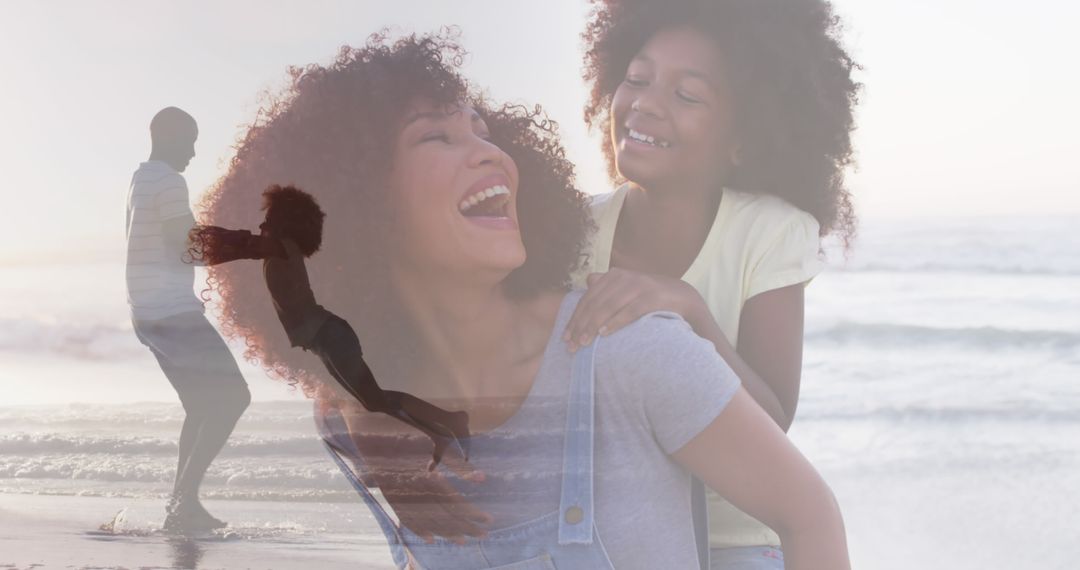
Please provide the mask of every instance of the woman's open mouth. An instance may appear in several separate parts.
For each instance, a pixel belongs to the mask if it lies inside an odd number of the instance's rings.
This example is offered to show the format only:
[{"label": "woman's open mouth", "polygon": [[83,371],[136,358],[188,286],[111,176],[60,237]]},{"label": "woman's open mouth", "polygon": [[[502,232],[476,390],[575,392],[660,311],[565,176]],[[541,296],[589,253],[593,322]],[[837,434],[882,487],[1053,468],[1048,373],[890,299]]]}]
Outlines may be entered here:
[{"label": "woman's open mouth", "polygon": [[504,185],[499,184],[477,192],[467,197],[460,202],[458,208],[460,213],[471,221],[483,226],[498,229],[517,229],[517,224],[509,214],[510,198],[510,190]]}]

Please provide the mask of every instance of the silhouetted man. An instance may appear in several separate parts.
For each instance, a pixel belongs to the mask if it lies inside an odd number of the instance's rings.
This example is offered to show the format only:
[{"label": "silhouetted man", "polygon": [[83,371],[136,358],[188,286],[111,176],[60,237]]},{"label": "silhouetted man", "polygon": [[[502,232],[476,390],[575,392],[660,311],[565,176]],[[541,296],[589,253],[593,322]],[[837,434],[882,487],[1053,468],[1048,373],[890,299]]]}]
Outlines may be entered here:
[{"label": "silhouetted man", "polygon": [[127,202],[126,232],[128,245],[126,278],[133,328],[140,341],[152,351],[162,370],[178,394],[186,414],[180,437],[177,472],[164,526],[171,531],[202,530],[225,527],[226,523],[212,516],[199,502],[198,491],[208,467],[223,447],[251,399],[248,387],[227,345],[205,317],[203,304],[193,291],[194,266],[181,258],[188,248],[188,233],[195,225],[184,178],[180,175],[195,155],[194,144],[198,135],[197,123],[189,114],[173,106],[157,112],[150,125],[152,148],[150,156],[133,175]]}]

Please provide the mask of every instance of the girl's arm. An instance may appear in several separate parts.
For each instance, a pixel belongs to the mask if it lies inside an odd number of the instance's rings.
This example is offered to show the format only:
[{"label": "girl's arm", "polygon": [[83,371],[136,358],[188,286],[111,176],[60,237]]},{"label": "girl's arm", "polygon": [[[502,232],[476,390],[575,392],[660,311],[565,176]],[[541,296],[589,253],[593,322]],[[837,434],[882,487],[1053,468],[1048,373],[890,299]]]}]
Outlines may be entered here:
[{"label": "girl's arm", "polygon": [[745,303],[740,319],[738,348],[733,347],[702,300],[694,315],[686,317],[698,335],[712,342],[719,353],[736,373],[751,396],[786,433],[795,416],[800,391],[804,326],[804,284],[796,284],[756,295]]},{"label": "girl's arm", "polygon": [[[271,259],[277,257],[285,257],[286,253],[278,241],[262,235],[253,234],[248,230],[235,230],[212,225],[189,225],[190,218],[179,217],[165,222],[166,246],[183,241],[183,247],[179,250],[185,252],[181,259],[187,263],[200,266],[212,266],[243,259]],[[181,232],[184,237],[180,238]]]},{"label": "girl's arm", "polygon": [[744,389],[739,389],[721,413],[700,433],[672,454],[673,458],[738,508],[770,526],[781,537],[786,569],[791,570],[823,569],[841,570],[850,568],[844,526],[838,505],[831,491],[817,472]]},{"label": "girl's arm", "polygon": [[785,432],[792,423],[799,395],[802,363],[804,303],[802,283],[758,294],[745,303],[740,320],[739,347],[733,347],[720,328],[700,293],[688,284],[678,279],[614,268],[606,273],[590,275],[587,279],[589,288],[576,308],[564,335],[573,348],[589,344],[597,334],[607,335],[651,312],[665,310],[676,312],[689,322],[698,335],[710,341],[739,377],[747,391]]}]

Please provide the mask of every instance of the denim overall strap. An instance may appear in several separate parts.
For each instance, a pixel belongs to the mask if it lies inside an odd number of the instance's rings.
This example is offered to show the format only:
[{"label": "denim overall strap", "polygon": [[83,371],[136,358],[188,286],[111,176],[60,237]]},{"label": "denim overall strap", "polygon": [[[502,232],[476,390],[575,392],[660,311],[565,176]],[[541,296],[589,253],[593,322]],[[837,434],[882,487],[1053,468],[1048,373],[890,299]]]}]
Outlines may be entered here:
[{"label": "denim overall strap", "polygon": [[[409,562],[407,553],[404,547],[405,542],[393,520],[363,482],[356,477],[353,470],[343,459],[343,454],[355,457],[356,461],[360,461],[360,454],[339,447],[343,444],[337,434],[348,433],[347,428],[343,423],[343,419],[339,411],[321,416],[316,414],[317,425],[322,435],[322,442],[340,469],[350,481],[353,487],[359,491],[364,501],[376,520],[384,534],[390,542],[390,547],[395,564],[400,568],[405,567]],[[338,424],[341,429],[333,430],[329,423],[332,417]]]},{"label": "denim overall strap", "polygon": [[707,570],[711,568],[710,555],[709,534],[708,501],[704,483],[696,477],[692,477],[691,488],[692,518],[699,561],[701,570]]},{"label": "denim overall strap", "polygon": [[563,472],[558,530],[558,541],[560,545],[593,543],[594,513],[593,480],[595,411],[594,402],[594,360],[595,348],[601,337],[597,337],[593,343],[577,351],[573,359],[566,418]]}]

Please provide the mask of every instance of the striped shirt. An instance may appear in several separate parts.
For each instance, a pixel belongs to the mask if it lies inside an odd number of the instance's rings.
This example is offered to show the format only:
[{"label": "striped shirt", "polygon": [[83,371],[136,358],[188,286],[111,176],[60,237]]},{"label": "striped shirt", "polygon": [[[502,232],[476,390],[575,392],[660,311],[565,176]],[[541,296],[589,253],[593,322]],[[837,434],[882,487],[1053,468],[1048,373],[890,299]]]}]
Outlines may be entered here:
[{"label": "striped shirt", "polygon": [[203,304],[194,294],[194,265],[182,262],[183,251],[174,246],[168,247],[163,230],[163,222],[181,217],[190,221],[189,228],[196,223],[188,201],[188,191],[184,178],[164,161],[152,160],[142,163],[133,175],[127,201],[126,224],[127,251],[126,278],[128,299],[133,319],[152,320],[191,311],[204,312]]}]

